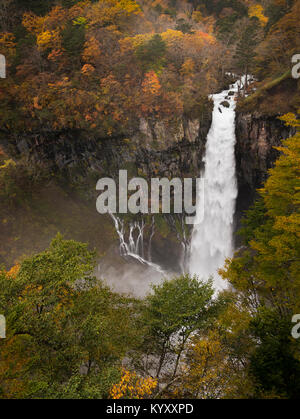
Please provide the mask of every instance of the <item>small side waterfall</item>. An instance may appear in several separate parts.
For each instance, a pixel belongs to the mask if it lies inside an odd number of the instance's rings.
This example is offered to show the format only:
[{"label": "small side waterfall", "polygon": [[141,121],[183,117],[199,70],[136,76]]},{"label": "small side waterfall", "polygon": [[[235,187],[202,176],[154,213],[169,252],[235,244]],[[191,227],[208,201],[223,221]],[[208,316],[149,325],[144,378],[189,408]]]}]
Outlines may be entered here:
[{"label": "small side waterfall", "polygon": [[141,222],[136,221],[129,224],[129,231],[127,235],[124,221],[120,218],[115,216],[114,214],[110,214],[114,222],[117,233],[119,237],[120,247],[120,252],[121,256],[126,257],[132,258],[136,260],[142,264],[146,265],[160,273],[164,275],[165,273],[159,265],[152,263],[151,258],[151,246],[152,240],[155,230],[154,218],[152,220],[151,229],[149,241],[148,246],[148,259],[145,258],[144,243],[144,234],[145,224],[144,220],[140,221]]},{"label": "small side waterfall", "polygon": [[207,137],[206,151],[204,157],[205,169],[201,176],[205,178],[204,186],[204,217],[194,227],[192,235],[190,254],[190,263],[189,270],[191,274],[196,274],[202,279],[207,280],[211,275],[214,280],[214,285],[217,290],[223,290],[228,285],[218,276],[218,269],[223,266],[226,258],[232,256],[233,250],[232,238],[233,234],[233,222],[237,192],[237,186],[235,168],[235,95],[241,89],[244,79],[232,85],[230,89],[218,94],[212,95],[214,105],[212,125]]}]

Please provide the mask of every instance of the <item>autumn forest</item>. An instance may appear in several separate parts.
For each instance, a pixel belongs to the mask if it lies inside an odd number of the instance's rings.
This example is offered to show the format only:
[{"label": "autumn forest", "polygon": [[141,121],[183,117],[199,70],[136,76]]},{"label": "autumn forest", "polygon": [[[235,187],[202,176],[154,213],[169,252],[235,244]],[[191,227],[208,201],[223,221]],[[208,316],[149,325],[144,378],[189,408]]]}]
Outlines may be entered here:
[{"label": "autumn forest", "polygon": [[[300,124],[300,0],[0,0],[0,51],[5,66],[0,85],[0,399],[300,399]],[[96,183],[99,178],[117,179],[120,169],[146,180],[156,177],[183,179],[209,176],[213,140],[219,131],[227,133],[232,115],[232,127],[234,170],[231,223],[229,227],[232,251],[225,250],[223,264],[206,276],[190,268],[190,253],[205,233],[205,224],[197,236],[193,227],[184,223],[182,213],[101,215],[96,210]],[[227,158],[227,147],[216,166],[214,187],[225,214],[228,209],[222,195],[231,193],[218,177]],[[203,223],[216,224],[214,208]],[[216,279],[226,285],[219,289]]]}]

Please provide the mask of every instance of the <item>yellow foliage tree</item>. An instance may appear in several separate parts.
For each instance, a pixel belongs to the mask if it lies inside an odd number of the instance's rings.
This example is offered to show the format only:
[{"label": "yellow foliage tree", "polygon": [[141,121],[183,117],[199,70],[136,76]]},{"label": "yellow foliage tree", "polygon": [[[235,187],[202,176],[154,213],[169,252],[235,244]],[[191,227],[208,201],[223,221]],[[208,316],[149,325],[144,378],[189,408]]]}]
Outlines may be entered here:
[{"label": "yellow foliage tree", "polygon": [[121,381],[113,386],[110,392],[110,397],[113,399],[139,399],[150,398],[153,392],[157,385],[157,381],[151,377],[144,378],[140,377],[134,372],[129,371],[125,369],[122,369]]},{"label": "yellow foliage tree", "polygon": [[188,59],[187,58],[181,68],[181,72],[182,76],[185,76],[190,77],[194,74],[195,68],[195,64],[193,60],[189,58]]},{"label": "yellow foliage tree", "polygon": [[56,48],[56,49],[60,47],[60,36],[59,32],[55,30],[53,31],[46,30],[37,35],[37,43],[38,47],[40,50],[44,50],[48,48]]},{"label": "yellow foliage tree", "polygon": [[143,91],[145,94],[149,94],[155,96],[159,94],[161,88],[159,80],[156,73],[153,70],[147,73],[146,72],[145,78],[142,85],[143,89]]},{"label": "yellow foliage tree", "polygon": [[3,53],[7,56],[12,56],[15,54],[16,48],[15,37],[12,33],[4,32],[5,33],[0,33],[0,48],[2,55]]},{"label": "yellow foliage tree", "polygon": [[258,4],[254,4],[249,7],[248,12],[249,18],[254,17],[258,18],[259,22],[260,22],[261,26],[265,26],[268,22],[268,16],[267,18],[264,14],[264,9],[262,5]]}]

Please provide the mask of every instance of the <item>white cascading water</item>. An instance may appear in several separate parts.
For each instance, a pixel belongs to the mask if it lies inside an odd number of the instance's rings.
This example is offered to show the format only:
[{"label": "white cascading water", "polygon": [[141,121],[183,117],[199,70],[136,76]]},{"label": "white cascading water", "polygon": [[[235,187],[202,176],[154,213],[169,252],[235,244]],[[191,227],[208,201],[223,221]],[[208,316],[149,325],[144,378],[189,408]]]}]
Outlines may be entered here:
[{"label": "white cascading water", "polygon": [[[110,214],[114,222],[117,233],[119,237],[120,247],[120,255],[126,257],[130,257],[136,260],[142,264],[147,266],[164,275],[165,273],[159,265],[155,264],[151,261],[151,244],[152,238],[154,234],[154,223],[152,219],[152,225],[149,243],[148,254],[148,261],[144,254],[144,232],[145,224],[143,220],[140,222],[134,222],[129,224],[129,228],[128,241],[126,241],[126,237],[125,226],[124,221],[118,217],[112,214]],[[134,231],[138,231],[136,237],[134,235]]]},{"label": "white cascading water", "polygon": [[[226,258],[232,256],[233,250],[233,224],[237,191],[235,164],[235,95],[241,87],[244,79],[232,85],[230,89],[211,96],[214,102],[211,128],[208,134],[204,159],[205,167],[204,171],[201,175],[205,180],[204,185],[204,215],[194,227],[191,242],[189,272],[197,275],[201,279],[206,280],[211,276],[214,281],[214,285],[217,290],[225,289],[227,284],[218,274],[218,269],[223,267]],[[229,103],[229,108],[220,104],[225,101]],[[198,205],[203,205],[200,201]]]},{"label": "white cascading water", "polygon": [[[192,234],[188,265],[190,274],[196,274],[201,279],[206,280],[211,276],[214,281],[214,286],[217,291],[227,288],[227,283],[218,276],[218,269],[223,267],[226,258],[231,257],[233,252],[233,223],[237,193],[237,187],[235,167],[235,96],[242,89],[246,79],[243,77],[233,85],[229,89],[211,96],[214,102],[211,128],[207,136],[206,151],[203,160],[205,164],[205,171],[201,174],[205,181],[204,216],[195,224]],[[151,256],[151,243],[154,232],[154,219],[152,219],[152,225],[148,249],[147,259],[144,254],[144,222],[129,223],[129,231],[126,236],[124,221],[111,213],[120,242],[120,254],[125,257],[133,258],[142,264],[146,265],[165,276],[166,274],[159,265],[152,263]],[[184,236],[183,245],[183,252],[182,271],[185,272],[185,256],[187,249],[186,239]],[[201,208],[197,208],[197,218],[202,213]],[[198,198],[198,205],[202,206],[203,202]],[[200,198],[203,191],[198,191]],[[221,102],[228,102],[227,106]]]}]

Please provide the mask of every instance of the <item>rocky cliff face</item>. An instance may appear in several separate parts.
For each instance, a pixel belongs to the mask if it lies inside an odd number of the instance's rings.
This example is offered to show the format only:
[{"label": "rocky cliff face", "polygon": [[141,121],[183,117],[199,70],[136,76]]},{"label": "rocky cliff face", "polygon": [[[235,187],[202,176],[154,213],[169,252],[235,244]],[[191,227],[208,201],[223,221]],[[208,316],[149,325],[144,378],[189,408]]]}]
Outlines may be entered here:
[{"label": "rocky cliff face", "polygon": [[[23,164],[33,167],[37,167],[47,174],[47,189],[52,186],[73,195],[74,188],[79,191],[80,204],[86,204],[90,213],[100,221],[88,216],[96,222],[99,240],[102,236],[107,249],[113,244],[118,249],[117,237],[112,236],[111,240],[105,239],[106,233],[112,221],[96,213],[95,204],[98,193],[95,189],[97,180],[102,177],[113,177],[118,179],[118,170],[128,169],[128,178],[141,176],[149,179],[153,177],[199,177],[207,134],[211,124],[211,109],[208,109],[206,115],[196,120],[182,120],[171,127],[162,121],[151,121],[141,120],[139,129],[120,137],[101,138],[89,137],[85,132],[73,131],[27,133],[13,136],[0,135],[0,146],[15,159],[21,158]],[[180,220],[169,215],[156,220],[155,233],[152,242],[152,252],[153,262],[180,271],[182,248],[185,240],[189,240]],[[71,231],[78,232],[79,228],[72,216],[67,224],[63,221],[58,230],[67,235]],[[17,226],[21,252],[25,248],[30,252],[26,237],[29,233],[23,234],[22,228]],[[145,217],[145,243],[151,233],[151,217]],[[37,236],[34,240],[38,249],[44,248],[44,241],[49,238],[45,232],[42,238]],[[37,224],[38,215],[29,207],[29,215],[33,220],[27,225]],[[79,215],[75,217],[81,226],[86,226],[86,211],[82,211],[82,221]],[[61,207],[68,211],[70,200],[67,195]],[[87,241],[86,235],[91,236],[87,227],[87,234],[80,233],[75,238]],[[38,202],[45,207],[45,203],[39,190],[37,190]],[[12,260],[6,256],[2,260],[9,265]],[[19,253],[13,248],[11,253],[18,258]],[[64,220],[58,210],[57,219]],[[12,230],[8,230],[6,235],[13,236]],[[96,247],[102,251],[97,242]]]},{"label": "rocky cliff face", "polygon": [[262,186],[268,175],[268,171],[273,165],[275,161],[278,157],[279,153],[274,147],[280,146],[283,139],[287,138],[293,134],[292,130],[284,125],[285,124],[276,117],[264,117],[258,114],[247,114],[237,113],[236,118],[236,136],[237,140],[236,147],[236,159],[238,187],[239,193],[237,203],[237,219],[239,219],[243,211],[247,209],[254,199],[256,194],[256,190]]},{"label": "rocky cliff face", "polygon": [[[211,110],[209,109],[200,119],[193,120],[183,119],[171,127],[161,121],[140,120],[140,128],[136,131],[128,134],[128,138],[88,138],[78,131],[54,132],[49,132],[16,136],[7,141],[5,136],[0,138],[0,143],[12,156],[21,155],[29,164],[38,165],[49,172],[62,173],[75,179],[77,184],[88,175],[101,176],[117,176],[120,169],[128,169],[130,176],[141,175],[147,177],[198,177],[202,166],[202,160],[207,136],[211,123]],[[256,189],[262,186],[266,179],[268,170],[273,164],[279,153],[274,147],[279,146],[282,140],[292,134],[291,129],[286,127],[277,117],[263,117],[258,114],[248,114],[236,113],[236,159],[239,195],[237,209],[238,213],[247,208],[254,198]]]},{"label": "rocky cliff face", "polygon": [[[14,157],[20,156],[27,164],[39,166],[48,174],[52,174],[54,179],[63,178],[67,186],[73,183],[80,188],[80,196],[85,195],[91,214],[97,215],[95,208],[96,191],[95,186],[98,179],[105,176],[118,178],[118,170],[127,168],[129,177],[142,176],[147,178],[156,177],[198,177],[203,164],[202,160],[207,136],[211,123],[211,112],[209,108],[205,116],[197,120],[182,120],[172,127],[167,126],[164,122],[140,120],[140,128],[126,137],[104,138],[88,138],[85,133],[76,131],[33,133],[11,137],[4,135],[0,137],[0,145]],[[259,115],[238,113],[236,117],[236,162],[239,193],[237,203],[237,227],[242,214],[254,200],[256,188],[261,187],[267,176],[267,171],[273,164],[279,153],[273,147],[281,145],[281,140],[294,133],[275,117],[266,118]],[[188,237],[183,229],[177,228],[182,223],[171,216],[166,218],[163,225],[157,226],[153,241],[154,261],[163,265],[168,259],[168,265],[174,267],[178,265],[183,243]],[[17,235],[21,237],[21,251],[29,245],[22,239],[29,233],[23,234],[21,226]],[[60,232],[78,230],[78,225],[70,226],[59,225]],[[87,240],[85,236],[79,235],[77,239]],[[68,206],[69,201],[62,205],[62,210]],[[106,218],[103,222],[106,229],[108,223]],[[35,220],[33,211],[31,217]],[[8,237],[13,234],[8,232]]]},{"label": "rocky cliff face", "polygon": [[38,165],[46,170],[56,172],[62,172],[67,175],[80,175],[84,176],[88,173],[94,172],[102,176],[112,176],[117,175],[118,170],[130,168],[131,175],[141,174],[151,176],[192,176],[197,176],[200,170],[207,134],[211,124],[211,113],[209,109],[206,116],[195,120],[184,119],[171,126],[162,121],[148,121],[141,118],[139,130],[129,133],[127,137],[98,138],[90,137],[79,131],[70,131],[35,133],[15,136],[8,141],[2,137],[0,144],[13,156],[19,156],[26,160],[29,164]]}]

